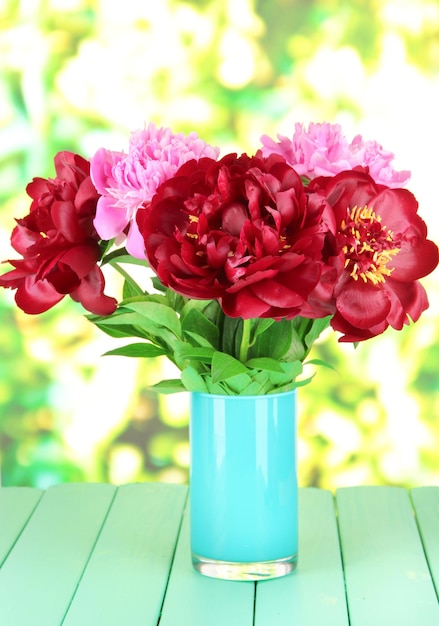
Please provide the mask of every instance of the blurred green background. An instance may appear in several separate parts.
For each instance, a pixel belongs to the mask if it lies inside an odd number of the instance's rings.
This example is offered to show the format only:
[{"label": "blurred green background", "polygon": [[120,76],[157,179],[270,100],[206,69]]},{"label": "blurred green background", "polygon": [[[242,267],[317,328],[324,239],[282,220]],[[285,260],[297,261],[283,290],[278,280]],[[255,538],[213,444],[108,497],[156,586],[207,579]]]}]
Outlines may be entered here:
[{"label": "blurred green background", "polygon": [[[439,213],[436,193],[439,137],[439,3],[435,0],[143,0],[0,0],[0,259],[16,258],[8,243],[15,218],[29,212],[25,186],[33,176],[53,176],[52,158],[58,150],[69,149],[90,157],[100,145],[115,149],[127,149],[129,133],[151,120],[177,131],[197,131],[204,139],[221,147],[222,155],[231,150],[255,152],[261,134],[292,136],[294,122],[328,121],[341,123],[349,139],[359,132],[397,154],[396,168],[413,170],[410,187],[420,202],[420,212],[429,225],[430,238],[439,241]],[[141,480],[188,481],[188,395],[156,396],[147,389],[170,367],[166,362],[100,356],[115,343],[85,321],[80,307],[66,300],[45,315],[26,317],[15,306],[12,292],[0,291],[0,431],[2,484],[46,486],[63,481],[108,481],[116,483]],[[299,391],[299,483],[330,488],[353,484],[439,485],[439,283],[437,271],[424,281],[432,305],[417,324],[398,333],[391,331],[354,349],[339,345],[331,332],[316,347],[314,356],[333,362],[338,371],[320,370],[312,384]],[[109,294],[114,286],[109,276]]]}]

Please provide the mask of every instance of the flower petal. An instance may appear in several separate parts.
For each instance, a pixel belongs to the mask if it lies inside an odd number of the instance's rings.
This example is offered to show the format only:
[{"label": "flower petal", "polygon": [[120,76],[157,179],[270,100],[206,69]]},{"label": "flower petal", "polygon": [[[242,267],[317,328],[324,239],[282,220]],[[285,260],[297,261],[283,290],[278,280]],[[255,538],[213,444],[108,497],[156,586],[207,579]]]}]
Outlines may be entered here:
[{"label": "flower petal", "polygon": [[336,303],[337,311],[353,326],[360,329],[367,329],[371,326],[377,325],[385,320],[391,308],[391,300],[385,289],[380,288],[360,280],[350,280],[343,285],[343,288],[338,289]]},{"label": "flower petal", "polygon": [[137,224],[135,221],[132,221],[129,229],[126,242],[126,246],[127,252],[137,259],[146,259],[145,252],[144,241]]},{"label": "flower petal", "polygon": [[403,284],[390,279],[388,282],[389,289],[392,299],[392,308],[387,318],[392,327],[399,330],[411,319],[415,322],[418,320],[422,312],[428,308],[428,301],[425,289],[418,281]]},{"label": "flower petal", "polygon": [[35,281],[33,276],[27,276],[18,288],[14,299],[21,310],[28,314],[39,314],[48,310],[60,301],[65,295],[60,293],[46,280],[41,280]]},{"label": "flower petal", "polygon": [[94,226],[101,239],[106,240],[112,239],[119,235],[124,230],[128,223],[129,219],[126,209],[116,206],[113,199],[107,196],[103,196],[99,198],[96,209],[96,215],[94,219]]},{"label": "flower petal", "polygon": [[55,226],[67,241],[73,243],[77,243],[83,241],[87,235],[84,231],[78,219],[78,215],[72,202],[68,201],[54,201],[52,205],[51,215]]},{"label": "flower petal", "polygon": [[103,274],[99,267],[95,266],[89,274],[82,279],[78,288],[70,294],[73,300],[80,302],[85,309],[97,315],[109,315],[115,311],[118,302],[113,298],[105,295],[103,292],[105,285]]}]

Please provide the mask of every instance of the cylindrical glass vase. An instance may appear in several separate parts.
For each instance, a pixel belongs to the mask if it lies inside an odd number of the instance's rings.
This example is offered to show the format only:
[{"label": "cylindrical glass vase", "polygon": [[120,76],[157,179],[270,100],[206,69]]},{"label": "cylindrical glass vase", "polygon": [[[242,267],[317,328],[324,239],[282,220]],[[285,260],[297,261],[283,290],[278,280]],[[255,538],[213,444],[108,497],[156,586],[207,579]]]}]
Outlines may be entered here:
[{"label": "cylindrical glass vase", "polygon": [[296,391],[257,396],[234,396],[191,393],[190,440],[191,452],[190,481],[191,545],[192,561],[196,570],[207,576],[232,580],[256,580],[279,577],[289,573],[296,567],[298,548],[298,497],[296,447]]}]

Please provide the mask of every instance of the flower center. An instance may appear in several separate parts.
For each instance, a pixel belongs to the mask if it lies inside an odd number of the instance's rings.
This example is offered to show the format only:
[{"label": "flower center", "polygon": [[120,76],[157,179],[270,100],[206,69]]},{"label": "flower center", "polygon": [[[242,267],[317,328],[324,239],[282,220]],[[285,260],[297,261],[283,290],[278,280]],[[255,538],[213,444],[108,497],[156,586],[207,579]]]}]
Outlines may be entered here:
[{"label": "flower center", "polygon": [[375,285],[385,282],[386,277],[390,276],[394,268],[386,267],[392,259],[400,250],[400,246],[396,243],[394,233],[381,223],[381,216],[377,215],[373,209],[366,205],[362,207],[356,206],[349,211],[346,219],[341,222],[340,233],[343,238],[343,251],[346,257],[345,266],[353,280],[362,279],[365,283],[369,281]]}]

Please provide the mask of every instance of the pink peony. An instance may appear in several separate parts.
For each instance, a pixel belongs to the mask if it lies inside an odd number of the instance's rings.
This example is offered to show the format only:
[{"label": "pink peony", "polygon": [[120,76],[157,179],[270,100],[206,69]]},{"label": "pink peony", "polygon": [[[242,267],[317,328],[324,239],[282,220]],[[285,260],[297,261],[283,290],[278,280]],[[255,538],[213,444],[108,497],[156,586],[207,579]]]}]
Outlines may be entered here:
[{"label": "pink peony", "polygon": [[311,179],[320,176],[330,176],[359,166],[369,168],[369,172],[377,184],[384,184],[389,187],[400,187],[407,183],[410,177],[410,171],[395,171],[391,164],[395,154],[383,149],[381,145],[374,141],[366,141],[358,134],[350,144],[343,135],[340,125],[327,123],[310,123],[306,131],[301,123],[296,123],[292,140],[278,134],[279,143],[264,134],[261,138],[263,155],[267,156],[273,153],[279,154],[301,175]]},{"label": "pink peony", "polygon": [[188,135],[181,133],[175,134],[168,128],[158,128],[151,122],[146,129],[136,131],[131,134],[128,153],[108,150],[101,147],[91,159],[91,178],[101,197],[98,202],[94,225],[102,240],[116,239],[119,244],[127,238],[126,245],[128,252],[138,258],[144,258],[144,248],[143,239],[139,233],[135,217],[138,208],[151,200],[159,185],[174,175],[181,165],[190,160],[206,156],[217,160],[219,149],[211,146],[202,140],[193,132]]}]

